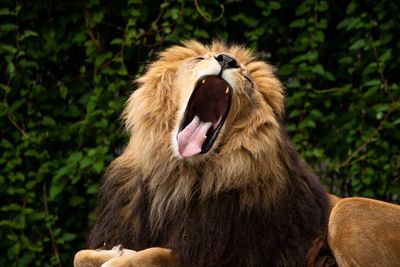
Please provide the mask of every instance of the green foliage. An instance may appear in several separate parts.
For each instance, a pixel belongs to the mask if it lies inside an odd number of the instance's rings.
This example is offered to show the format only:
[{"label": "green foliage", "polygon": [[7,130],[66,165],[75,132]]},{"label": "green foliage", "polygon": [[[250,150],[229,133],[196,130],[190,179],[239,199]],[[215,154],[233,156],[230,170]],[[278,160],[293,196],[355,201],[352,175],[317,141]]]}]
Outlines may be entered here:
[{"label": "green foliage", "polygon": [[320,176],[330,191],[344,196],[358,195],[399,202],[400,188],[400,98],[399,69],[400,45],[398,41],[400,5],[394,1],[332,1],[324,0],[243,2],[238,0],[216,1],[144,1],[138,0],[116,1],[6,1],[0,7],[0,220],[1,250],[5,252],[0,261],[0,266],[69,266],[76,251],[84,246],[85,235],[93,222],[93,212],[97,187],[105,166],[119,153],[126,141],[118,121],[125,100],[133,88],[131,81],[143,72],[146,63],[154,57],[155,52],[181,40],[193,38],[208,42],[215,38],[242,43],[259,51],[261,57],[277,66],[279,76],[287,88],[287,128],[299,152]]}]

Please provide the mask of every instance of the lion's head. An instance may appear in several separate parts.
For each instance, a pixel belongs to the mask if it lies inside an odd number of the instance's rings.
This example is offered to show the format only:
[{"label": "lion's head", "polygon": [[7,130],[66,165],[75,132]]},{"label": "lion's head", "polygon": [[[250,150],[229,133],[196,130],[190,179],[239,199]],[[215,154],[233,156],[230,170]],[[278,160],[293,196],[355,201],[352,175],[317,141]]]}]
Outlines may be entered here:
[{"label": "lion's head", "polygon": [[[175,197],[182,196],[189,199],[193,190],[192,186],[195,182],[192,177],[198,177],[190,172],[202,171],[201,193],[205,196],[225,189],[253,187],[262,184],[268,184],[268,194],[272,195],[283,186],[284,169],[280,160],[281,127],[279,122],[284,110],[284,98],[282,86],[274,74],[274,69],[265,62],[257,60],[252,52],[240,46],[227,46],[220,42],[213,42],[209,47],[194,41],[189,41],[180,46],[174,46],[160,53],[158,60],[148,66],[147,72],[138,80],[139,87],[129,98],[123,117],[131,138],[124,154],[116,161],[124,161],[123,166],[132,165],[140,168],[146,177],[151,177],[158,192],[161,184],[165,181],[167,190],[177,189],[167,194],[161,189],[163,198],[169,197],[168,202]],[[249,190],[251,198],[258,199],[260,193],[258,187],[256,191]],[[179,171],[180,175],[170,175]],[[168,186],[174,182],[176,186]],[[275,177],[270,180],[266,177]]]},{"label": "lion's head", "polygon": [[172,140],[168,143],[170,154],[178,158],[191,158],[189,162],[198,161],[222,153],[232,152],[242,146],[254,152],[261,149],[247,146],[258,145],[256,140],[242,140],[251,138],[251,132],[267,124],[278,128],[276,119],[282,115],[283,109],[283,92],[280,82],[275,78],[272,67],[264,62],[257,61],[250,51],[238,46],[228,47],[219,42],[215,42],[210,46],[206,46],[194,41],[190,41],[181,46],[175,46],[160,54],[159,60],[150,65],[146,74],[139,79],[140,89],[132,95],[125,110],[124,117],[130,132],[135,136],[137,128],[156,129],[165,132],[157,133],[158,137],[165,137],[167,131]]}]

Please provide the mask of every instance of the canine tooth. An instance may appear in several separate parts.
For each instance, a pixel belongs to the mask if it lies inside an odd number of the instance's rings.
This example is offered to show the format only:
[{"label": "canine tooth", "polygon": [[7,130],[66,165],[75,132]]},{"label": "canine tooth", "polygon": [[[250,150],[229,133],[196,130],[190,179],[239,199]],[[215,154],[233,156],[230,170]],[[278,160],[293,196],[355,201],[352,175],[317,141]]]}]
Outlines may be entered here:
[{"label": "canine tooth", "polygon": [[202,82],[203,85],[205,83],[205,79],[203,79]]},{"label": "canine tooth", "polygon": [[229,91],[229,87],[227,87],[225,92],[227,95]]}]

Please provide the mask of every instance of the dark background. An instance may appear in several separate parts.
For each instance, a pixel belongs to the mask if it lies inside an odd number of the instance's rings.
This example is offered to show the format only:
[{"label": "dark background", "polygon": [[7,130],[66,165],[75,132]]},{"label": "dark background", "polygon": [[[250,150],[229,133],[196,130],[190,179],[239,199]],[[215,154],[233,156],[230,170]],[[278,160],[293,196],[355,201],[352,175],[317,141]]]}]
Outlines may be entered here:
[{"label": "dark background", "polygon": [[0,266],[71,266],[74,252],[83,247],[86,234],[94,219],[93,211],[98,183],[107,164],[121,152],[127,139],[118,119],[125,100],[134,87],[132,81],[143,72],[145,64],[154,59],[157,51],[183,40],[194,38],[207,43],[216,38],[233,43],[241,43],[259,52],[260,57],[278,67],[278,74],[287,89],[287,129],[303,159],[309,163],[330,192],[343,196],[366,196],[399,203],[400,189],[400,40],[400,1],[315,0],[297,1],[220,1],[214,0],[182,1],[142,1],[138,0],[116,1],[4,1],[0,3],[0,235]]}]

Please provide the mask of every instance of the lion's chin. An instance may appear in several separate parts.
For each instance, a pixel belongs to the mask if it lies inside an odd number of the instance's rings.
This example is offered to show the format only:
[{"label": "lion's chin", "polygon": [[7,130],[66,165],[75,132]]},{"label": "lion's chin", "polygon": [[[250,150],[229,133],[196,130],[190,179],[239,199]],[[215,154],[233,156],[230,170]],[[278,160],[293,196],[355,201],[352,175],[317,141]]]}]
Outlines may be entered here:
[{"label": "lion's chin", "polygon": [[188,102],[184,116],[179,128],[177,136],[178,150],[179,154],[184,158],[188,158],[200,154],[204,154],[209,151],[217,139],[227,117],[231,106],[232,88],[225,80],[218,76],[207,76],[199,79]]}]

